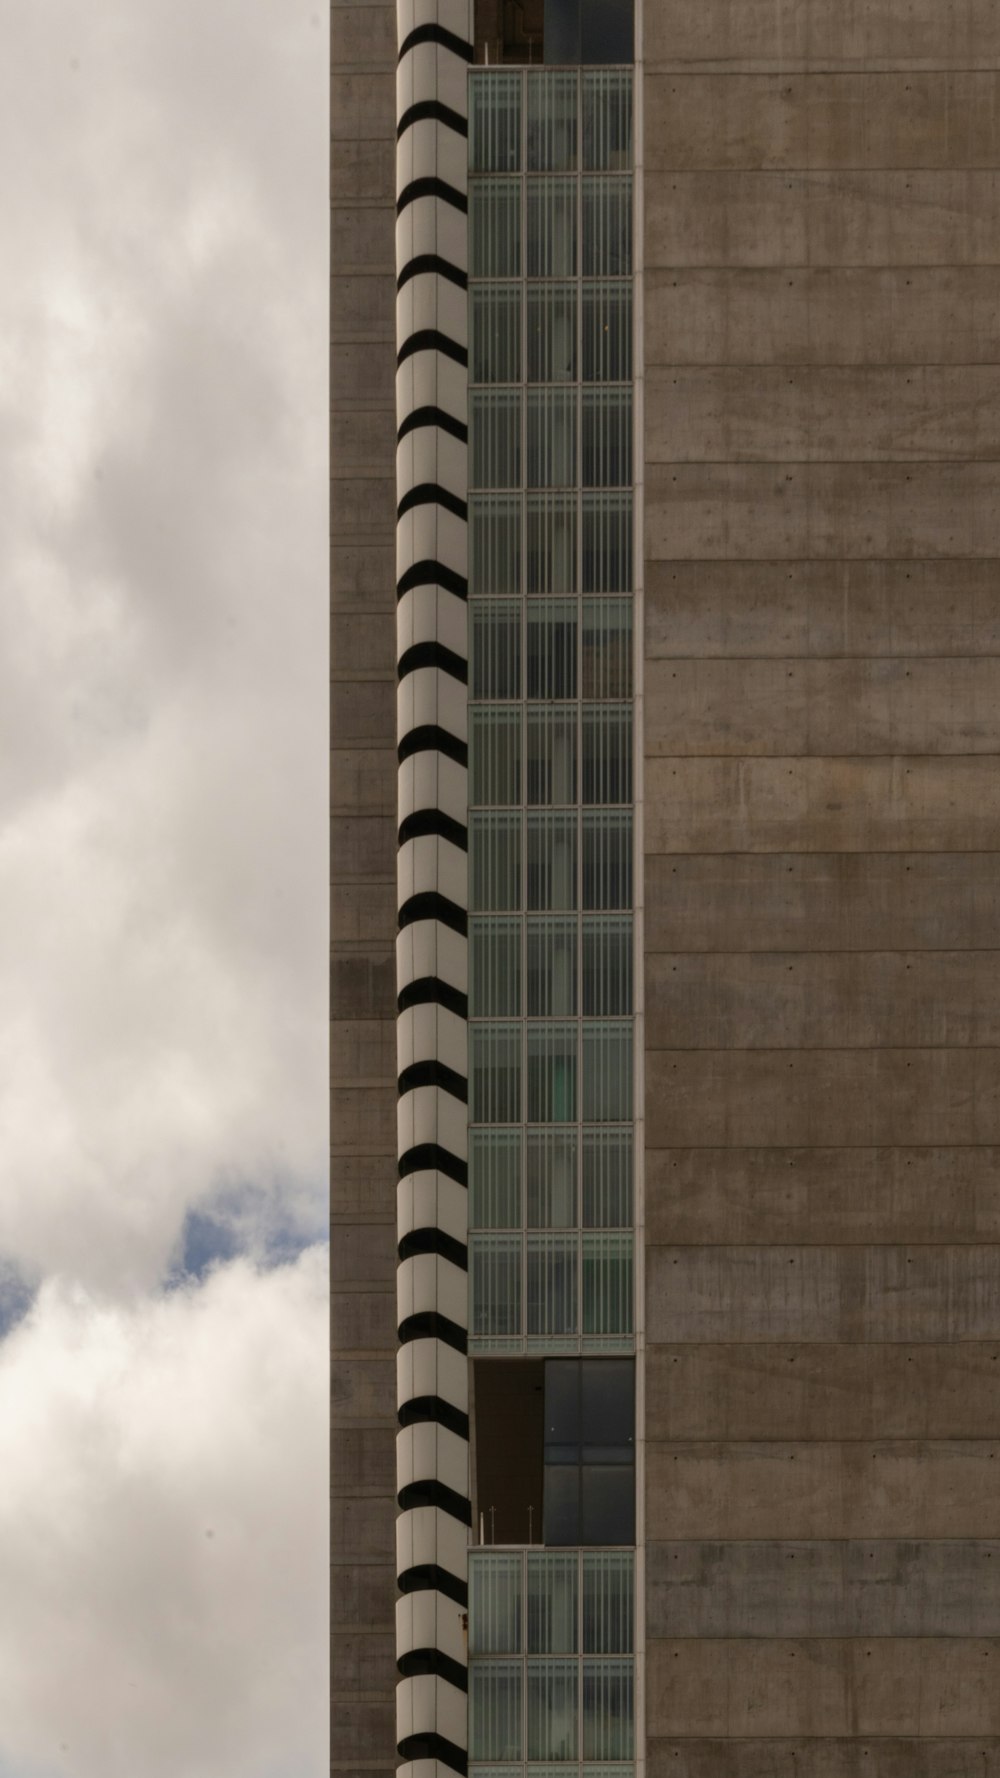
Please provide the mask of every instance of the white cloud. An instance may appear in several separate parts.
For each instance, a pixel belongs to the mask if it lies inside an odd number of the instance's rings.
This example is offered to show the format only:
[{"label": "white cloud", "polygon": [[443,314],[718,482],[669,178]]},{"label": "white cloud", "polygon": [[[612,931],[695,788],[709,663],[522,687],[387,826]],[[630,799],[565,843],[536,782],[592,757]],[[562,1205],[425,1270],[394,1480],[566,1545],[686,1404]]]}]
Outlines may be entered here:
[{"label": "white cloud", "polygon": [[0,1346],[0,1575],[0,1746],[17,1778],[51,1770],[68,1778],[300,1778],[322,1770],[326,1736],[326,1493],[327,1293],[325,1252],[316,1249],[262,1276],[241,1260],[216,1272],[201,1286],[125,1306],[94,1298],[78,1287],[46,1284],[28,1318]]},{"label": "white cloud", "polygon": [[187,1288],[166,1289],[192,1225],[195,1249],[263,1253],[276,1230],[286,1251],[315,1240],[325,1203],[327,46],[324,14],[312,0],[8,0],[0,75],[0,210],[4,217],[4,275],[0,283],[0,1021],[0,1335],[39,1286],[34,1307],[0,1345],[0,1778],[319,1778],[326,1748],[326,1293],[322,1250],[268,1271],[239,1258]]}]

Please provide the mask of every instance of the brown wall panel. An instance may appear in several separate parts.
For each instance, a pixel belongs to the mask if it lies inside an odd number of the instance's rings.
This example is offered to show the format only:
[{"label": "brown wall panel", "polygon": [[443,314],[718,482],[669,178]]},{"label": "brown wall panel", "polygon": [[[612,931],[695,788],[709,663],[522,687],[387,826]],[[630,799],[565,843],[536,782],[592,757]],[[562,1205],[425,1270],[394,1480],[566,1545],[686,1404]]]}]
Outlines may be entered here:
[{"label": "brown wall panel", "polygon": [[932,1739],[818,1739],[670,1741],[659,1737],[647,1744],[647,1771],[651,1778],[1000,1778],[1000,1742],[977,1738],[958,1740]]},{"label": "brown wall panel", "polygon": [[649,702],[648,755],[674,757],[697,754],[832,756],[858,754],[995,755],[1000,745],[1000,657],[938,660],[819,660],[651,661],[646,666],[646,692]]},{"label": "brown wall panel", "polygon": [[652,1051],[647,1054],[647,1139],[652,1147],[732,1144],[736,1146],[826,1146],[845,1140],[864,1146],[1000,1143],[1000,1049],[880,1049],[874,1050]]},{"label": "brown wall panel", "polygon": [[645,280],[645,347],[647,364],[792,365],[995,364],[998,357],[997,319],[1000,302],[1000,266],[987,264],[934,267],[805,266],[772,268],[671,267],[651,270]]},{"label": "brown wall panel", "polygon": [[843,172],[664,172],[647,183],[646,258],[649,266],[939,265],[996,263],[1000,221],[1000,172],[983,170]]},{"label": "brown wall panel", "polygon": [[646,379],[648,460],[663,462],[785,462],[911,461],[978,458],[994,461],[1000,454],[1000,368],[994,364],[907,366],[666,366],[649,368]]},{"label": "brown wall panel", "polygon": [[943,559],[890,561],[660,561],[648,564],[645,610],[646,660],[674,657],[812,657],[987,656],[1000,654],[1000,581],[994,560]]},{"label": "brown wall panel", "polygon": [[977,1344],[738,1344],[651,1346],[647,1362],[648,1424],[653,1436],[695,1440],[957,1439],[1000,1438],[1000,1340]]},{"label": "brown wall panel", "polygon": [[647,553],[654,559],[761,559],[988,557],[1000,556],[1000,462],[783,464],[649,464],[647,471],[646,506]]},{"label": "brown wall panel", "polygon": [[[646,977],[647,1040],[651,1048],[732,1049],[785,1049],[1000,1046],[1000,952],[895,952],[648,953]],[[358,1067],[364,1064],[359,1040]]]},{"label": "brown wall panel", "polygon": [[935,850],[996,852],[1000,835],[1000,774],[992,758],[758,759],[648,759],[646,769],[646,845],[652,853],[887,851]]},{"label": "brown wall panel", "polygon": [[902,68],[929,62],[931,67],[995,67],[1000,60],[1000,26],[993,0],[908,0],[907,4],[887,4],[885,0],[707,0],[695,7],[687,0],[656,0],[645,7],[645,54],[649,65],[685,66],[717,62],[729,68],[759,65],[787,70],[801,63],[814,70],[830,65],[866,65],[883,60]]},{"label": "brown wall panel", "polygon": [[648,1150],[646,1236],[651,1245],[770,1243],[801,1245],[1000,1241],[1000,1148],[966,1146],[958,1148],[671,1148]]},{"label": "brown wall panel", "polygon": [[980,1736],[1000,1733],[1000,1646],[994,1640],[904,1639],[725,1639],[712,1643],[673,1639],[653,1642],[648,1652],[650,1735],[739,1736]]},{"label": "brown wall panel", "polygon": [[647,1632],[651,1637],[873,1637],[932,1637],[995,1638],[1000,1636],[1000,1543],[983,1541],[875,1541],[651,1542],[646,1546]]},{"label": "brown wall panel", "polygon": [[806,1341],[1000,1341],[1000,1246],[969,1244],[949,1247],[918,1244],[913,1247],[721,1246],[647,1249],[647,1331],[651,1342]]},{"label": "brown wall panel", "polygon": [[701,169],[873,169],[994,168],[1000,155],[1000,77],[996,71],[934,72],[719,74],[652,74],[647,77],[645,97],[648,118],[646,165],[654,171]]},{"label": "brown wall panel", "polygon": [[652,1443],[647,1449],[647,1512],[654,1524],[669,1528],[672,1538],[755,1539],[876,1538],[948,1539],[1000,1537],[1000,1489],[997,1485],[1000,1441],[920,1443],[853,1441],[846,1443],[813,1442],[688,1444]]},{"label": "brown wall panel", "polygon": [[650,951],[725,951],[738,921],[744,951],[795,949],[862,951],[889,950],[993,950],[1000,939],[1000,856],[996,853],[903,852],[777,853],[713,855],[653,855],[646,859],[646,935]]}]

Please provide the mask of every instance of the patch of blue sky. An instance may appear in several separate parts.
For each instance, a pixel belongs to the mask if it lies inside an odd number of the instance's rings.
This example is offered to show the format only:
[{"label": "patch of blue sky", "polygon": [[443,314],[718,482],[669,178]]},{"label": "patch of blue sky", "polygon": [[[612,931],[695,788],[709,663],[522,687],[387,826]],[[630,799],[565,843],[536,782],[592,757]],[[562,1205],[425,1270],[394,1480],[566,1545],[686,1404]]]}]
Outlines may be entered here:
[{"label": "patch of blue sky", "polygon": [[[37,1286],[29,1282],[14,1263],[0,1257],[0,1339],[2,1339],[22,1321],[32,1307],[37,1291]],[[0,1778],[5,1778],[4,1768],[0,1763]]]},{"label": "patch of blue sky", "polygon": [[327,1240],[325,1191],[303,1191],[300,1185],[285,1191],[274,1185],[247,1181],[226,1185],[186,1214],[167,1288],[202,1280],[213,1268],[244,1256],[265,1270],[293,1262],[306,1248]]}]

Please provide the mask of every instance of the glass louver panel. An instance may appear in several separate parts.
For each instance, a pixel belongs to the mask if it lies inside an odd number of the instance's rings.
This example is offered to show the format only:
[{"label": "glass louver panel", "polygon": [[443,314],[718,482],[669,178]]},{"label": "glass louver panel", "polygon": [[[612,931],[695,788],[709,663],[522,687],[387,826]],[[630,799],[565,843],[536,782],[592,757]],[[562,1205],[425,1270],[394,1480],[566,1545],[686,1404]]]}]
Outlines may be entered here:
[{"label": "glass louver panel", "polygon": [[586,1550],[582,1556],[582,1603],[583,1651],[587,1654],[630,1654],[633,1648],[634,1592],[634,1556],[630,1550]]},{"label": "glass louver panel", "polygon": [[469,821],[469,861],[470,909],[476,911],[517,909],[521,902],[521,814],[472,812]]},{"label": "glass louver panel", "polygon": [[583,816],[582,853],[583,873],[583,905],[585,909],[626,909],[632,907],[633,839],[632,815],[630,810],[602,812],[585,810]]},{"label": "glass louver panel", "polygon": [[494,918],[488,920],[472,919],[469,926],[469,1011],[471,1017],[517,1017],[521,1011],[521,923],[519,918]]},{"label": "glass louver panel", "polygon": [[631,697],[633,673],[632,601],[622,599],[586,599],[581,606],[582,640],[581,654],[582,674],[582,696],[586,699],[624,700]]},{"label": "glass louver panel", "polygon": [[579,607],[576,601],[552,601],[529,606],[526,619],[527,644],[526,697],[532,700],[556,701],[574,699],[577,691],[577,634]]},{"label": "glass louver panel", "polygon": [[632,71],[617,69],[584,69],[582,82],[583,134],[583,165],[586,170],[626,171],[632,165]]},{"label": "glass louver panel", "polygon": [[470,803],[474,805],[511,805],[521,803],[521,709],[487,708],[470,709],[469,753]]},{"label": "glass louver panel", "polygon": [[577,1024],[545,1024],[529,1024],[527,1034],[527,1070],[528,1074],[527,1117],[529,1123],[555,1123],[576,1121]]},{"label": "glass louver panel", "polygon": [[527,75],[527,167],[530,172],[558,172],[575,170],[577,162],[577,77],[575,71],[531,72]]},{"label": "glass louver panel", "polygon": [[630,176],[583,177],[582,184],[582,268],[584,276],[630,276],[632,271],[632,181]]},{"label": "glass louver panel", "polygon": [[520,168],[521,126],[521,74],[491,70],[488,75],[472,72],[469,79],[469,164],[472,171],[512,173]]},{"label": "glass louver panel", "polygon": [[577,799],[576,777],[577,759],[577,724],[575,711],[566,713],[558,708],[536,708],[529,705],[526,720],[526,777],[527,801],[529,805],[574,803]]},{"label": "glass louver panel", "polygon": [[469,1719],[470,1757],[477,1760],[520,1760],[522,1752],[522,1662],[496,1660],[471,1664],[470,1669]]},{"label": "glass louver panel", "polygon": [[[503,1554],[479,1550],[469,1567],[469,1656],[521,1653],[522,1645],[522,1560],[520,1554]],[[602,1651],[605,1644],[594,1645]]]},{"label": "glass louver panel", "polygon": [[631,1232],[587,1233],[583,1235],[583,1332],[588,1335],[608,1335],[625,1334],[631,1330],[633,1314],[633,1238]]},{"label": "glass louver panel", "polygon": [[544,494],[530,493],[527,497],[527,590],[530,595],[575,592],[577,575],[577,519],[578,503],[576,494]]},{"label": "glass louver panel", "polygon": [[470,1121],[481,1124],[504,1124],[519,1123],[521,1115],[521,1028],[519,1024],[470,1024]]},{"label": "glass louver panel", "polygon": [[577,1758],[578,1738],[578,1699],[579,1667],[576,1661],[549,1659],[529,1660],[526,1665],[527,1685],[527,1756],[529,1760],[572,1760]]},{"label": "glass louver panel", "polygon": [[518,487],[521,479],[521,394],[517,389],[479,389],[468,392],[470,486],[477,488],[501,489]]},{"label": "glass louver panel", "polygon": [[477,1338],[513,1337],[520,1334],[522,1325],[521,1302],[521,1236],[517,1233],[475,1233],[470,1234],[469,1251],[472,1309],[471,1332]]},{"label": "glass louver panel", "polygon": [[582,1139],[583,1224],[586,1228],[627,1229],[633,1225],[633,1131],[630,1127],[621,1129],[584,1129]]},{"label": "glass louver panel", "polygon": [[629,381],[632,375],[632,287],[629,281],[584,282],[582,289],[583,380],[588,382],[617,383]]},{"label": "glass louver panel", "polygon": [[583,926],[582,974],[583,978],[583,1012],[585,1016],[612,1016],[628,1014],[633,1011],[633,931],[631,913],[607,918],[585,918]]},{"label": "glass louver panel", "polygon": [[529,910],[574,910],[577,904],[577,816],[575,812],[543,814],[531,811],[527,817],[527,905]]},{"label": "glass louver panel", "polygon": [[577,1237],[534,1233],[527,1234],[527,1331],[530,1336],[550,1338],[575,1334],[578,1322],[577,1289]]},{"label": "glass louver panel", "polygon": [[510,495],[481,494],[469,498],[469,543],[473,588],[478,595],[519,594],[521,587],[521,528],[522,498],[520,494]]},{"label": "glass louver panel", "polygon": [[632,803],[632,723],[630,705],[608,705],[584,706],[582,729],[582,799],[585,804]]},{"label": "glass louver panel", "polygon": [[473,277],[494,278],[515,278],[521,276],[521,181],[517,178],[494,178],[477,185],[474,204],[470,205],[469,228],[470,273]]},{"label": "glass louver panel", "polygon": [[511,284],[473,285],[470,291],[470,382],[474,384],[504,384],[521,382],[521,285]]},{"label": "glass louver panel", "polygon": [[576,1015],[577,1009],[577,923],[575,918],[549,917],[529,920],[527,931],[527,1012],[530,1017],[563,1017]]},{"label": "glass louver panel", "polygon": [[579,1563],[577,1554],[547,1553],[543,1554],[529,1553],[527,1557],[526,1595],[527,1649],[528,1654],[567,1655],[578,1653]]},{"label": "glass louver panel", "polygon": [[576,484],[577,444],[577,394],[575,389],[549,388],[528,390],[527,401],[527,483],[529,488],[566,487]]},{"label": "glass louver panel", "polygon": [[584,593],[632,592],[633,507],[631,493],[611,492],[588,492],[583,495],[582,528],[582,589]]},{"label": "glass louver panel", "polygon": [[577,1139],[575,1131],[529,1128],[526,1137],[525,1170],[526,1196],[526,1220],[528,1228],[545,1229],[570,1228],[577,1222]]},{"label": "glass louver panel", "polygon": [[606,1658],[583,1660],[583,1758],[598,1760],[627,1760],[633,1757],[633,1729],[634,1713],[633,1690],[633,1660]]},{"label": "glass louver panel", "polygon": [[471,1229],[518,1229],[522,1221],[521,1175],[521,1133],[515,1130],[471,1130],[469,1136],[469,1218]]},{"label": "glass louver panel", "polygon": [[529,278],[564,278],[574,276],[577,269],[577,182],[575,178],[550,177],[531,180],[527,185],[527,274]]},{"label": "glass louver panel", "polygon": [[469,615],[470,669],[470,694],[473,698],[508,700],[519,698],[521,693],[520,663],[521,653],[521,603],[513,600],[496,601],[476,600],[470,603]]},{"label": "glass louver panel", "polygon": [[625,1122],[633,1117],[632,1088],[632,1026],[630,1021],[584,1023],[583,1030],[583,1101],[588,1119],[598,1122]]},{"label": "glass louver panel", "polygon": [[586,386],[583,391],[582,434],[582,482],[586,488],[604,488],[629,485],[632,479],[632,386],[622,387]]},{"label": "glass louver panel", "polygon": [[577,351],[577,287],[575,283],[548,283],[527,287],[527,378],[529,382],[547,384],[572,381],[576,378]]}]

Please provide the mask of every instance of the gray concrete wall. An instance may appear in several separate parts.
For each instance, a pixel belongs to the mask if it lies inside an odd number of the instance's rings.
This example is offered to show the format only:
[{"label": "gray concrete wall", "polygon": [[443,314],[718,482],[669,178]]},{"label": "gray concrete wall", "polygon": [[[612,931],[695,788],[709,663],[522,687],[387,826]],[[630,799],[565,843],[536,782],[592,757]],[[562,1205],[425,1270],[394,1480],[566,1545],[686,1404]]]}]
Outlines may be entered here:
[{"label": "gray concrete wall", "polygon": [[645,5],[647,1327],[647,1721],[650,1778],[997,1778],[1000,1753],[1000,715],[1000,8],[983,0],[650,0]]},{"label": "gray concrete wall", "polygon": [[331,902],[332,1334],[332,1770],[341,1774],[389,1774],[396,1767],[394,1638],[396,1133],[394,944],[396,913],[394,341],[395,7],[375,4],[339,5],[332,7],[331,460],[332,621]]}]

